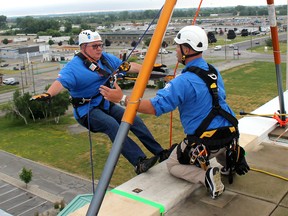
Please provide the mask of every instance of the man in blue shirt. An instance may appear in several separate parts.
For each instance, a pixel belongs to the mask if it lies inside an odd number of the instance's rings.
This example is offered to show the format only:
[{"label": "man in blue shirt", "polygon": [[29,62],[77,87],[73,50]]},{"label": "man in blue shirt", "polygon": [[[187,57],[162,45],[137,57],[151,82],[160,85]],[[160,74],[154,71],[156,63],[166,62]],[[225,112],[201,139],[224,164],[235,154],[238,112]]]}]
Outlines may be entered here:
[{"label": "man in blue shirt", "polygon": [[[138,73],[142,65],[135,63],[123,62],[115,56],[109,53],[103,52],[103,42],[101,37],[98,32],[93,32],[89,30],[84,30],[79,35],[79,40],[80,52],[59,72],[58,77],[51,85],[47,92],[33,97],[35,99],[41,100],[53,97],[65,88],[69,91],[74,109],[74,117],[81,125],[93,132],[101,132],[107,134],[111,141],[113,142],[115,138],[125,110],[120,106],[105,100],[99,91],[100,85],[110,86],[109,80],[114,72],[119,69],[121,72]],[[155,164],[159,158],[159,162],[168,158],[169,152],[163,149],[160,145],[154,138],[148,129],[140,118],[136,117],[134,123],[130,129],[139,139],[148,150],[156,156],[148,158],[137,144],[128,136],[124,142],[121,154],[135,167],[135,172],[138,174],[145,172]]]},{"label": "man in blue shirt", "polygon": [[[202,52],[208,49],[208,39],[204,30],[197,26],[186,26],[180,30],[174,40],[177,45],[176,48],[177,60],[185,66],[181,74],[174,79],[167,83],[164,89],[158,90],[156,96],[148,100],[140,100],[139,105],[138,112],[159,116],[165,113],[173,111],[178,107],[181,121],[184,131],[187,136],[173,151],[167,161],[167,166],[170,173],[174,176],[188,181],[192,183],[201,183],[207,187],[213,199],[219,196],[224,190],[224,186],[221,180],[220,171],[218,167],[210,167],[209,159],[216,157],[217,162],[224,166],[221,170],[226,175],[226,151],[233,142],[238,142],[238,122],[225,100],[226,98],[223,80],[219,72],[213,66],[209,66],[202,56]],[[104,98],[116,102],[121,99],[125,101],[125,106],[129,101],[129,97],[124,95],[116,82],[114,90],[101,85],[100,91]],[[209,123],[203,134],[197,135],[198,129],[210,114],[212,110],[218,112],[218,108],[222,108],[220,112],[230,117],[226,119],[221,115],[215,115]],[[212,86],[216,86],[217,100],[212,95],[209,88],[204,79],[200,77],[201,73],[207,74],[208,79],[215,80]],[[238,173],[245,174],[249,168],[245,161],[246,166]],[[209,143],[212,141],[220,141],[213,146]],[[194,70],[200,71],[200,75],[196,74]],[[225,128],[224,133],[220,128]],[[228,119],[232,120],[232,124]],[[235,171],[235,166],[232,170]],[[210,70],[213,70],[213,74]]]}]

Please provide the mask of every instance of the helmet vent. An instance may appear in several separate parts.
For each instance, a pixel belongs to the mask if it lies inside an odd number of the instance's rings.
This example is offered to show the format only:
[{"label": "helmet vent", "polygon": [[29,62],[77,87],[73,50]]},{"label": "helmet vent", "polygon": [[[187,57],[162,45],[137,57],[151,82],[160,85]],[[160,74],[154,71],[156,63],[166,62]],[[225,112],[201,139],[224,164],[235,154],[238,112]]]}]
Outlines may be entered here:
[{"label": "helmet vent", "polygon": [[197,46],[198,47],[203,47],[203,46],[202,42],[199,42]]},{"label": "helmet vent", "polygon": [[177,36],[178,39],[181,39],[181,34],[180,32]]}]

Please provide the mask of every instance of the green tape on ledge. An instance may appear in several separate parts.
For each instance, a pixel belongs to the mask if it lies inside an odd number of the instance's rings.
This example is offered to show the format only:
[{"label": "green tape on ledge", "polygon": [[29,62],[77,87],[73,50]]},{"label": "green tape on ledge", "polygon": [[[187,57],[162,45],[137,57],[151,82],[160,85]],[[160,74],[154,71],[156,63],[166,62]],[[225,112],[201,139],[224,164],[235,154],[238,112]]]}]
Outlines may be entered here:
[{"label": "green tape on ledge", "polygon": [[143,203],[154,207],[159,209],[161,215],[165,213],[165,207],[161,204],[154,202],[138,196],[136,196],[132,194],[122,191],[115,189],[113,189],[107,192],[111,192],[115,194],[116,194],[132,199]]}]

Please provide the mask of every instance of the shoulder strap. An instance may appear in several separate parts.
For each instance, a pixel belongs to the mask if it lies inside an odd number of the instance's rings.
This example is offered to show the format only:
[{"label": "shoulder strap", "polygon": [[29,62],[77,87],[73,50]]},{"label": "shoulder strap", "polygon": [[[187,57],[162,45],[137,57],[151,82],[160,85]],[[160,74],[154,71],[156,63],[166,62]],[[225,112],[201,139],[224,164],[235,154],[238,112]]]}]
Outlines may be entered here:
[{"label": "shoulder strap", "polygon": [[[91,61],[85,56],[80,52],[75,55],[77,56],[83,60],[84,65],[92,71],[94,72],[95,71],[100,75],[105,77],[109,77],[110,75],[110,73],[105,70],[104,70],[101,68],[99,66],[97,62],[93,62]],[[111,67],[106,60],[104,62],[103,58],[104,60],[103,56],[101,56],[100,61],[109,68],[110,71],[111,69]],[[113,68],[112,71],[110,72],[113,72]]]},{"label": "shoulder strap", "polygon": [[216,70],[212,65],[208,64],[209,68],[208,72],[198,67],[191,67],[187,68],[187,71],[192,72],[199,76],[206,84],[212,97],[213,101],[213,107],[209,114],[206,117],[201,123],[197,129],[196,128],[195,135],[196,135],[200,137],[203,132],[207,130],[208,127],[212,121],[217,115],[221,115],[222,117],[226,119],[236,128],[238,128],[238,120],[232,115],[226,111],[221,107],[219,103],[218,88],[217,84],[218,74]]},{"label": "shoulder strap", "polygon": [[217,79],[218,79],[217,72],[213,66],[209,64],[208,63],[209,69],[210,70],[206,71],[198,67],[189,67],[187,70],[190,72],[192,72],[199,76],[206,84],[206,85],[208,88],[210,93],[211,93],[213,100],[213,104],[215,107],[219,106],[218,92]]}]

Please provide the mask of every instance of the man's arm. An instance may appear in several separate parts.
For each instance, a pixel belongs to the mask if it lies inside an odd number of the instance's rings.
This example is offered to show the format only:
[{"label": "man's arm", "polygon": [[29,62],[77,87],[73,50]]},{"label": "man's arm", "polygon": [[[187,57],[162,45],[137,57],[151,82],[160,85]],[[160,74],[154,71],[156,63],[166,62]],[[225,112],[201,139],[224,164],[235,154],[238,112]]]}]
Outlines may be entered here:
[{"label": "man's arm", "polygon": [[134,62],[130,62],[131,67],[130,68],[128,72],[129,73],[139,73],[142,66],[143,65]]},{"label": "man's arm", "polygon": [[[103,95],[104,99],[108,100],[115,103],[119,103],[123,96],[123,94],[122,90],[117,83],[116,81],[114,84],[115,89],[112,89],[106,86],[102,85],[101,85],[99,90],[102,95]],[[139,107],[137,111],[146,114],[150,114],[155,115],[156,113],[156,112],[150,101],[151,100],[142,100],[140,101],[139,102]],[[130,97],[128,95],[125,100],[125,105],[127,106],[130,102],[134,103],[136,102],[130,101],[129,102]]]},{"label": "man's arm", "polygon": [[60,93],[64,88],[62,84],[57,80],[53,82],[47,91],[47,94],[48,92],[51,96],[52,97]]},{"label": "man's arm", "polygon": [[[155,115],[156,113],[156,112],[150,100],[144,99],[142,100],[141,100],[137,111],[141,113],[148,114],[150,114]],[[129,102],[129,97],[127,97],[127,105]]]}]

